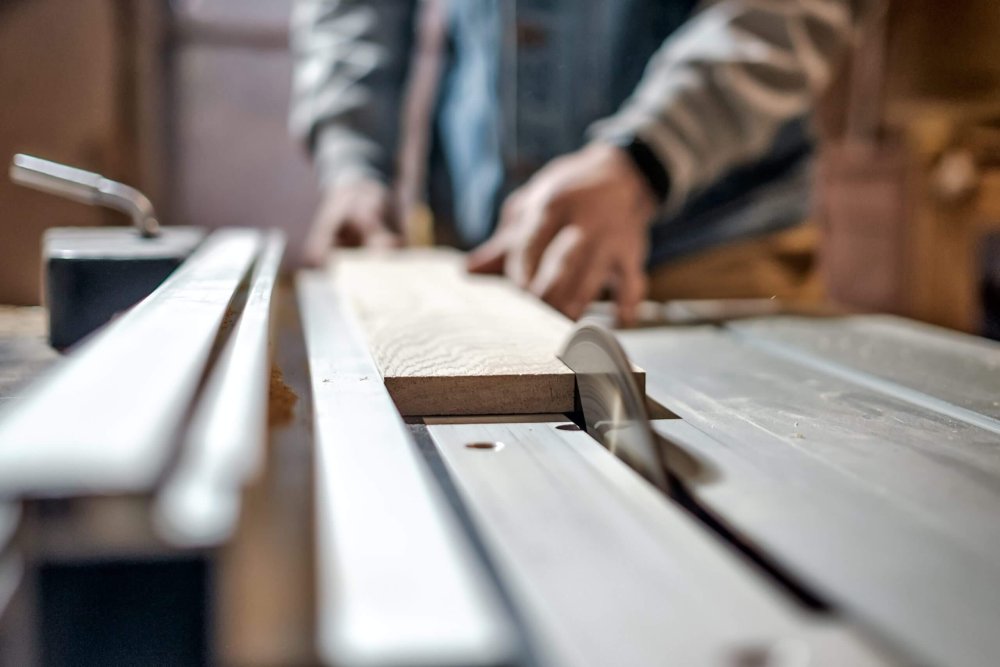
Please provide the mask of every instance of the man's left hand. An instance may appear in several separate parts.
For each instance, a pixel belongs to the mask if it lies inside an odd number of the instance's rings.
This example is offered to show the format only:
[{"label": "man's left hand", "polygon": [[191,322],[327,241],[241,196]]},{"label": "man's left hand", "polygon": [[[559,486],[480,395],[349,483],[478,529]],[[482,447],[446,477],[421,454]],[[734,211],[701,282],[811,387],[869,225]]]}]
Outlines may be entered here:
[{"label": "man's left hand", "polygon": [[504,273],[516,283],[573,319],[577,320],[606,287],[615,294],[619,323],[626,325],[634,323],[638,306],[645,296],[647,281],[644,269],[648,248],[648,224],[657,209],[656,200],[648,184],[623,150],[608,144],[594,143],[578,151],[553,160],[509,196],[502,207],[498,229],[491,238],[472,252],[468,260],[468,270],[478,273]]}]

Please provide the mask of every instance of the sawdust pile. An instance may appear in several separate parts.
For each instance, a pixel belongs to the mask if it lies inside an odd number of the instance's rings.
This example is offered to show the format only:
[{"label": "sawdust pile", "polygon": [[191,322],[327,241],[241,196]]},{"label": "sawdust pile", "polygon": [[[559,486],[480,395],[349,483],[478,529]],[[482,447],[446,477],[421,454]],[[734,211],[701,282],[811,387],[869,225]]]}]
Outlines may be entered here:
[{"label": "sawdust pile", "polygon": [[298,397],[294,392],[285,382],[281,371],[277,366],[272,366],[271,370],[269,387],[268,424],[271,427],[286,425],[292,420],[296,403],[298,402]]}]

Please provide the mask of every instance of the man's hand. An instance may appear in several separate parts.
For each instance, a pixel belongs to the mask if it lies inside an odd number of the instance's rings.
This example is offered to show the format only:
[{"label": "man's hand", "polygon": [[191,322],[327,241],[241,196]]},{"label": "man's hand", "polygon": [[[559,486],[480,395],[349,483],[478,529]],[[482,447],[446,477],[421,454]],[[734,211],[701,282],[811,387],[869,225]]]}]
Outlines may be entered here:
[{"label": "man's hand", "polygon": [[510,196],[502,207],[498,229],[490,239],[470,254],[468,270],[479,273],[505,273],[518,284],[573,319],[578,319],[604,288],[611,288],[617,301],[619,322],[626,325],[634,323],[636,309],[645,295],[647,283],[644,267],[648,249],[647,226],[656,209],[655,198],[648,185],[625,153],[615,146],[594,143],[576,152],[553,160]]},{"label": "man's hand", "polygon": [[387,186],[375,180],[358,180],[328,189],[318,209],[305,245],[303,256],[306,263],[313,266],[321,266],[331,246],[352,247],[362,246],[373,247],[394,247],[400,245],[400,238],[390,230],[393,213],[391,192]]}]

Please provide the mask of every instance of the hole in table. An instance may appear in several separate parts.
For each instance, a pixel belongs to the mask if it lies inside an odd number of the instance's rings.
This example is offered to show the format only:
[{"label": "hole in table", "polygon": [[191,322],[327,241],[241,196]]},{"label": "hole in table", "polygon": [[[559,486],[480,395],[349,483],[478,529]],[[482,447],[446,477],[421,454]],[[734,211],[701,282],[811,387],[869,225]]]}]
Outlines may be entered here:
[{"label": "hole in table", "polygon": [[574,423],[567,423],[556,426],[556,429],[564,431],[578,431],[582,430],[581,427]]},{"label": "hole in table", "polygon": [[482,441],[478,442],[466,443],[466,448],[478,450],[487,450],[498,451],[503,448],[504,444],[501,442]]}]

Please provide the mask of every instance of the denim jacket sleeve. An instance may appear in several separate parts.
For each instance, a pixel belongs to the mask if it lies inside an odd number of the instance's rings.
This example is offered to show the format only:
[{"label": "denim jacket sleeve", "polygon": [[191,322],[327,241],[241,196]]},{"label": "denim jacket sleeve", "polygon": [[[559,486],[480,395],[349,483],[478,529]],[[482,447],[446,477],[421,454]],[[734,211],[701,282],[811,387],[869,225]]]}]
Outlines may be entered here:
[{"label": "denim jacket sleeve", "polygon": [[399,137],[399,114],[414,35],[415,0],[296,0],[292,14],[291,43],[295,61],[289,123],[292,133],[306,145],[314,156],[322,186],[327,186],[363,176],[389,180]]},{"label": "denim jacket sleeve", "polygon": [[666,40],[650,62],[639,84],[617,113],[591,126],[590,135],[595,138],[633,134],[649,145],[671,176],[671,189],[664,212],[675,211],[691,193],[711,183],[731,169],[761,156],[770,146],[780,129],[788,122],[809,112],[831,79],[835,65],[847,49],[863,16],[869,13],[879,0],[719,0],[707,3],[683,28]]}]

